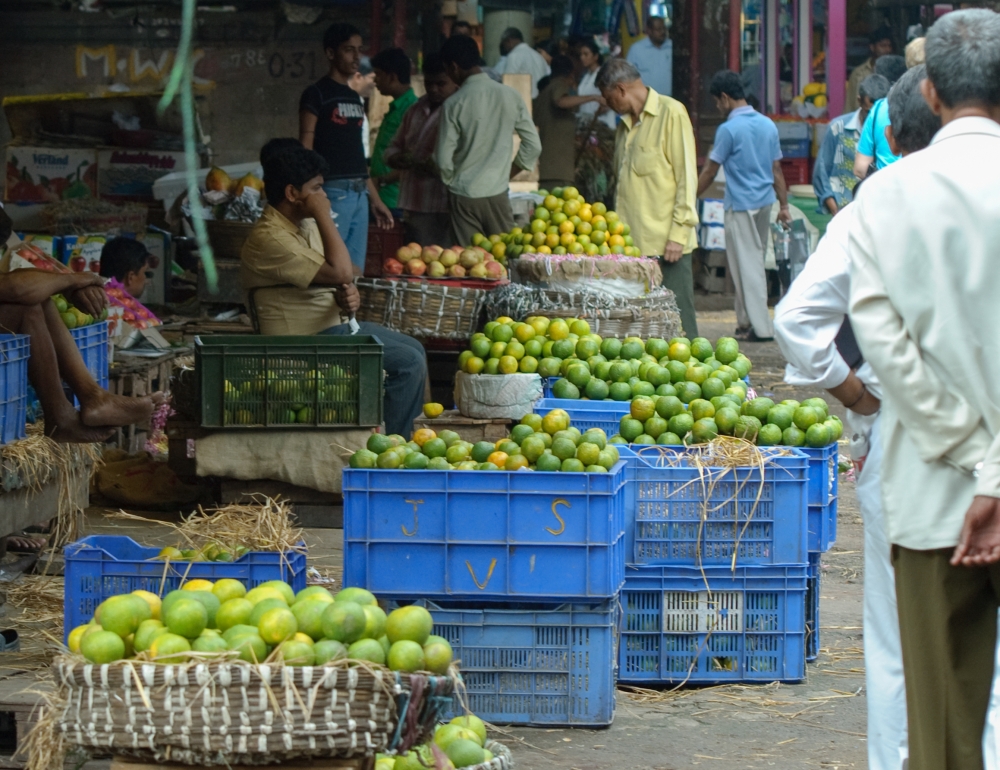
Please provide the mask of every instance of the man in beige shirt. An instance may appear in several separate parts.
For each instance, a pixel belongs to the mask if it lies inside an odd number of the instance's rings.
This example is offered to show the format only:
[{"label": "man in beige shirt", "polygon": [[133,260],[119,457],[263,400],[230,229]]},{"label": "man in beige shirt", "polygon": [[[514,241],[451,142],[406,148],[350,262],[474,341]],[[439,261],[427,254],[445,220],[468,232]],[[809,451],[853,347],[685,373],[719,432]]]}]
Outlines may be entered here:
[{"label": "man in beige shirt", "polygon": [[[241,254],[241,277],[249,305],[256,314],[260,334],[281,336],[322,334],[349,335],[355,332],[342,316],[342,311],[353,313],[361,306],[349,253],[332,219],[330,203],[322,187],[327,163],[315,152],[286,144],[283,139],[275,152],[262,151],[267,206],[244,245]],[[417,340],[373,323],[359,323],[359,333],[376,336],[382,344],[385,375],[384,421],[388,432],[410,436],[413,420],[421,413],[427,369],[425,351]]]},{"label": "man in beige shirt", "polygon": [[875,73],[874,64],[880,57],[892,54],[894,49],[891,29],[883,26],[873,31],[869,37],[870,57],[852,71],[848,80],[845,98],[845,105],[847,109],[853,109],[858,103],[860,85],[866,78]]},{"label": "man in beige shirt", "polygon": [[615,210],[630,227],[632,238],[644,257],[660,257],[664,286],[675,293],[685,335],[692,338],[698,335],[693,295],[692,253],[697,244],[696,231],[699,222],[696,209],[697,169],[696,147],[692,124],[683,104],[646,86],[634,65],[623,59],[614,58],[605,63],[598,73],[595,81],[609,107],[622,116],[616,133],[615,164],[618,174]]},{"label": "man in beige shirt", "polygon": [[927,33],[924,98],[944,124],[929,147],[882,169],[864,183],[855,203],[849,242],[851,267],[850,316],[861,349],[882,385],[882,496],[895,573],[909,724],[909,770],[954,770],[983,767],[981,743],[993,677],[1000,589],[1000,341],[1000,272],[996,268],[1000,224],[1000,24],[1000,15],[982,9],[957,11],[941,17]]}]

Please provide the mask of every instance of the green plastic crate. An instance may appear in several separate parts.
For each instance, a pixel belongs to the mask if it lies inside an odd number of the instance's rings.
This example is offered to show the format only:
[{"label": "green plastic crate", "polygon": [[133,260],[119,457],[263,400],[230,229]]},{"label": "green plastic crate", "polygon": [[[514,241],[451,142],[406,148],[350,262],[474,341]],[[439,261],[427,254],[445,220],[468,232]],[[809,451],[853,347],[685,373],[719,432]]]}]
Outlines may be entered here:
[{"label": "green plastic crate", "polygon": [[368,335],[340,336],[240,336],[221,335],[195,338],[196,363],[201,391],[201,426],[208,428],[251,428],[272,427],[286,429],[353,426],[372,427],[380,425],[383,419],[383,345],[377,337]]}]

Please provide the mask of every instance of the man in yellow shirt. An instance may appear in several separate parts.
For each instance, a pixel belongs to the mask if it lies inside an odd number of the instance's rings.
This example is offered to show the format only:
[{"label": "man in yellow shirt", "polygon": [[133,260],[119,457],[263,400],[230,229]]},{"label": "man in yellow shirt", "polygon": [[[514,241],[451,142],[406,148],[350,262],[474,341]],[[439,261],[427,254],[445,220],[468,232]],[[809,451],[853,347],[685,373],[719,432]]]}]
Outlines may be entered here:
[{"label": "man in yellow shirt", "polygon": [[637,69],[624,59],[610,59],[598,72],[596,83],[609,106],[623,117],[616,134],[615,165],[618,173],[616,209],[623,221],[629,224],[634,242],[643,255],[662,258],[663,284],[675,294],[685,334],[689,337],[698,336],[693,297],[692,252],[696,246],[697,211],[696,204],[697,173],[695,139],[687,111],[681,103],[644,85]]},{"label": "man in yellow shirt", "polygon": [[[350,255],[332,219],[330,203],[322,187],[327,164],[319,154],[299,146],[287,146],[287,140],[272,140],[280,148],[272,152],[262,151],[267,206],[243,247],[241,255],[241,279],[248,296],[248,305],[255,309],[261,334],[282,336],[323,334],[348,335],[354,333],[350,324],[343,322],[342,311],[353,314],[360,305]],[[425,352],[419,341],[376,324],[361,322],[359,333],[376,336],[382,344],[385,375],[384,419],[387,432],[410,436],[413,420],[421,413],[427,369]]]}]

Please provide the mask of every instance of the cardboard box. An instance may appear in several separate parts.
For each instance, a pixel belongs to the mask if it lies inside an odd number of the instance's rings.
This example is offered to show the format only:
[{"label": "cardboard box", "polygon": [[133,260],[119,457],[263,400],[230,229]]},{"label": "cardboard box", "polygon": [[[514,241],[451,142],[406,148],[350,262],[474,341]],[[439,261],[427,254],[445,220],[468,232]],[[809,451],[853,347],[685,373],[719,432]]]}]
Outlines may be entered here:
[{"label": "cardboard box", "polygon": [[721,199],[702,199],[700,202],[700,208],[699,217],[702,225],[706,225],[715,224],[720,225],[724,224],[724,201]]},{"label": "cardboard box", "polygon": [[4,200],[10,202],[26,202],[47,203],[67,199],[97,197],[97,153],[95,149],[46,147],[22,145],[8,145],[6,152],[6,179]]},{"label": "cardboard box", "polygon": [[779,120],[774,122],[778,130],[779,140],[807,140],[811,139],[811,124],[803,121],[797,121]]},{"label": "cardboard box", "polygon": [[171,245],[171,238],[169,234],[162,231],[149,229],[145,234],[142,240],[151,255],[149,268],[153,273],[153,277],[147,280],[143,295],[138,299],[147,304],[165,304],[167,283],[169,279],[169,261]]},{"label": "cardboard box", "polygon": [[68,255],[66,263],[73,272],[88,272],[100,273],[100,261],[102,250],[108,238],[104,235],[85,235],[77,236],[64,236],[64,254]]},{"label": "cardboard box", "polygon": [[18,232],[17,234],[24,243],[29,243],[42,251],[48,256],[62,262],[62,237],[45,234],[37,234]]},{"label": "cardboard box", "polygon": [[724,226],[718,225],[702,225],[699,230],[699,246],[704,249],[709,250],[717,250],[724,251],[726,247]]},{"label": "cardboard box", "polygon": [[113,201],[137,201],[148,202],[154,200],[153,185],[160,178],[168,174],[187,170],[185,152],[123,148],[103,148],[98,151],[98,190],[100,197]]}]

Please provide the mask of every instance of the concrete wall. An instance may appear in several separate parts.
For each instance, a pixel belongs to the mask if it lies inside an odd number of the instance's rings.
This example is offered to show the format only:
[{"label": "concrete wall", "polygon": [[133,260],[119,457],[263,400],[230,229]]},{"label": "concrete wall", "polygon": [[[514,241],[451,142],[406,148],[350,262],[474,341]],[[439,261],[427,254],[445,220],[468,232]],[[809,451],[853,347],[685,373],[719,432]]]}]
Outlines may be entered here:
[{"label": "concrete wall", "polygon": [[[195,74],[202,125],[216,163],[236,163],[256,159],[260,145],[273,136],[297,136],[298,101],[303,88],[326,74],[328,65],[321,44],[323,31],[333,19],[331,10],[324,19],[312,25],[290,25],[275,13],[200,13]],[[0,13],[0,28],[8,32],[0,49],[0,93],[3,97],[28,94],[97,93],[108,90],[159,91],[170,68],[177,39],[178,19],[169,15],[113,19],[104,14],[40,12],[36,13]],[[367,33],[370,12],[368,4],[338,9],[339,20],[350,21]],[[6,119],[0,120],[0,144],[11,140],[11,131]]]}]

